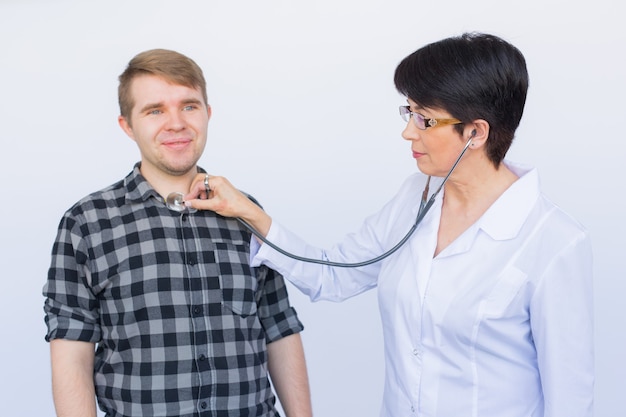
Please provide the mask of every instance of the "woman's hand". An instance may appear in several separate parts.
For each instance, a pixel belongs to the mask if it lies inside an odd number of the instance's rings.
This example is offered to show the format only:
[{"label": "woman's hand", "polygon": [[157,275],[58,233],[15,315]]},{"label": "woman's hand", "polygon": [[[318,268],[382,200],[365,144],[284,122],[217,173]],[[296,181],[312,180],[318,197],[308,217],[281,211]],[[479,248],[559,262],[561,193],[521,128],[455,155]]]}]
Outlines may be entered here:
[{"label": "woman's hand", "polygon": [[233,186],[226,178],[218,176],[209,176],[206,174],[198,174],[192,183],[189,193],[184,197],[185,205],[200,210],[210,210],[226,217],[231,217],[240,218],[252,226],[265,237],[271,225],[271,219],[261,208]]}]

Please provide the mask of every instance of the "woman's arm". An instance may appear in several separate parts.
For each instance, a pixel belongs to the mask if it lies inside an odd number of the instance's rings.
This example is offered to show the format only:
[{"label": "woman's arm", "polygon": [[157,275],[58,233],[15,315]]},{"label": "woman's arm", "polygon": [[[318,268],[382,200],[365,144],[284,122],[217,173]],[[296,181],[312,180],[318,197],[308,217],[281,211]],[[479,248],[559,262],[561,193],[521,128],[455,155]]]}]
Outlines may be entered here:
[{"label": "woman's arm", "polygon": [[[261,235],[277,246],[299,257],[350,264],[360,263],[377,257],[396,245],[413,225],[419,204],[421,194],[415,192],[417,178],[407,180],[398,194],[377,213],[367,218],[357,232],[349,234],[338,244],[329,249],[323,249],[310,245],[304,240],[272,220],[260,207],[236,189],[225,178],[211,176],[208,180],[210,191],[207,195],[205,184],[205,174],[199,174],[194,181],[189,194],[185,196],[186,205],[197,209],[210,210],[227,217],[238,217],[259,231]],[[376,287],[383,262],[377,262],[356,268],[331,266],[295,260],[275,250],[268,244],[255,245],[255,240],[251,248],[252,266],[263,264],[279,272],[314,301],[319,300],[341,301]]]},{"label": "woman's arm", "polygon": [[594,371],[592,253],[589,239],[586,235],[573,239],[571,243],[557,254],[542,278],[531,301],[531,322],[533,337],[537,351],[538,363],[544,397],[546,417],[591,417],[593,413]]},{"label": "woman's arm", "polygon": [[210,191],[207,196],[205,185],[205,174],[198,174],[192,185],[189,193],[185,197],[185,202],[186,206],[202,210],[211,210],[225,217],[240,218],[253,227],[264,236],[266,236],[270,228],[272,221],[270,216],[260,207],[233,186],[226,178],[217,176],[211,176],[208,180]]}]

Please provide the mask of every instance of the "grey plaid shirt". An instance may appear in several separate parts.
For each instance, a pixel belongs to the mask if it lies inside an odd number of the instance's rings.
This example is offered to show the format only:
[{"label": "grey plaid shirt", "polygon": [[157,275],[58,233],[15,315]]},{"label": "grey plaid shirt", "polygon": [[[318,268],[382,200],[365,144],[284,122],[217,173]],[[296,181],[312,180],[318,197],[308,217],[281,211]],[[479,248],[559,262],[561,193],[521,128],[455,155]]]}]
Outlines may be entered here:
[{"label": "grey plaid shirt", "polygon": [[303,329],[294,309],[290,306],[283,277],[266,267],[254,268],[249,267],[249,234],[234,220],[221,217],[209,211],[182,214],[168,209],[161,198],[142,177],[137,166],[125,179],[80,201],[63,215],[52,251],[52,262],[44,290],[48,341],[57,338],[97,343],[94,378],[100,408],[112,417],[161,416],[276,416],[275,401],[268,377],[266,344]]}]

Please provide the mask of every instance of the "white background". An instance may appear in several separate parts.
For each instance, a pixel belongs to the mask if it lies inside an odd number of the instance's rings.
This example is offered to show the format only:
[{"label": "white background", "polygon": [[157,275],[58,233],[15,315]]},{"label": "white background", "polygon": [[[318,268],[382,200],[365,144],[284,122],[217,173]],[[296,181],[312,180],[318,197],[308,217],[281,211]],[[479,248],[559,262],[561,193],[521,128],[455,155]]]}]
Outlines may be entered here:
[{"label": "white background", "polygon": [[[53,417],[48,354],[41,295],[57,225],[62,213],[78,199],[125,176],[139,156],[135,144],[117,127],[117,77],[131,57],[142,50],[158,47],[174,49],[191,56],[205,71],[213,114],[209,127],[209,143],[200,164],[213,173],[227,176],[242,189],[255,195],[273,217],[313,243],[327,246],[356,227],[393,195],[404,178],[416,169],[409,145],[399,137],[403,126],[396,109],[405,100],[393,89],[393,71],[401,59],[424,44],[466,31],[492,32],[514,43],[526,55],[531,82],[525,115],[508,158],[538,166],[547,195],[590,229],[594,243],[596,319],[596,417],[624,415],[626,408],[623,379],[626,374],[625,251],[624,155],[626,150],[624,128],[626,86],[624,65],[626,33],[618,0],[579,1],[533,0],[512,3],[499,0],[457,1],[374,0],[260,1],[92,1],[0,0],[0,191],[0,332],[0,401],[3,417]],[[377,416],[381,399],[383,367],[381,333],[375,290],[341,304],[311,303],[290,284],[290,295],[307,329],[303,332],[316,416]]]}]

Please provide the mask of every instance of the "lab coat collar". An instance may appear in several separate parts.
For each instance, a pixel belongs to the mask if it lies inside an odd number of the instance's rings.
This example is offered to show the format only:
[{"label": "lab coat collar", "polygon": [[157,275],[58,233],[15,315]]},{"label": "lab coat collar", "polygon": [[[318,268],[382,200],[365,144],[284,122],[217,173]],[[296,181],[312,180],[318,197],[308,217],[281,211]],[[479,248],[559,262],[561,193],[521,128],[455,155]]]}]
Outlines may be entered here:
[{"label": "lab coat collar", "polygon": [[492,205],[477,222],[479,227],[492,238],[496,240],[505,240],[513,238],[518,234],[521,228],[540,195],[540,187],[538,173],[536,169],[529,166],[510,162],[505,160],[505,165],[519,177]]},{"label": "lab coat collar", "polygon": [[[529,166],[504,161],[505,165],[519,177],[492,205],[477,222],[472,225],[457,239],[440,253],[436,258],[443,258],[465,252],[471,249],[478,231],[482,230],[494,240],[506,240],[514,238],[518,234],[536,202],[540,194],[539,181],[537,170]],[[435,245],[437,232],[439,225],[444,189],[436,198],[431,210],[426,214],[422,228],[422,239],[426,236],[431,236],[433,240],[425,239]],[[431,182],[431,190],[436,189]],[[441,182],[437,182],[437,188]]]}]

